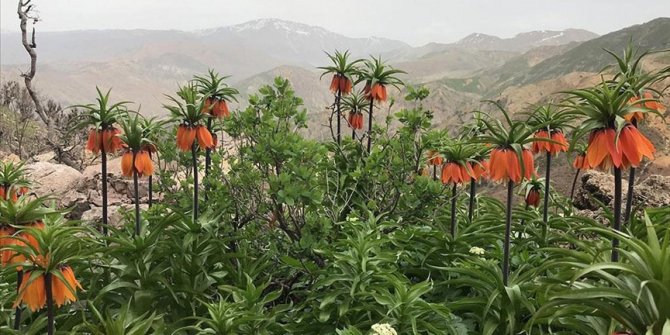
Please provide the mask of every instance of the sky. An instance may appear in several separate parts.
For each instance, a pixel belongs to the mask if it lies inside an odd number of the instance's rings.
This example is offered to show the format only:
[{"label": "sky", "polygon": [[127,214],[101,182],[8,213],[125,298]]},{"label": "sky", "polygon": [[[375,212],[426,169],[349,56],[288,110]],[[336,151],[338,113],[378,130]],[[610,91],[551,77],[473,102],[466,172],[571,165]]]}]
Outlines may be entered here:
[{"label": "sky", "polygon": [[[241,23],[260,18],[277,18],[320,26],[337,33],[352,37],[378,36],[400,40],[416,46],[431,42],[453,42],[474,32],[504,37],[511,37],[519,33],[535,30],[560,30],[570,28],[580,28],[603,34],[659,17],[670,17],[670,0],[425,0],[234,0],[32,0],[37,6],[41,20],[37,27],[38,31],[60,31],[90,29],[161,29],[198,30]],[[4,31],[18,31],[17,0],[0,0],[0,28]]]}]

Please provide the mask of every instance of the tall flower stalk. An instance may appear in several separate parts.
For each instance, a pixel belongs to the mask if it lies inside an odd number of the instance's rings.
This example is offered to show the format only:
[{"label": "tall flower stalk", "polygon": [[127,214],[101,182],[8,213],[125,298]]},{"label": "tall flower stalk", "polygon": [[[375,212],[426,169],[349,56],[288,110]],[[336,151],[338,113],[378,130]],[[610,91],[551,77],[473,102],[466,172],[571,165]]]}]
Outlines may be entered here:
[{"label": "tall flower stalk", "polygon": [[529,127],[523,122],[511,119],[507,110],[496,102],[493,102],[503,114],[505,123],[499,120],[482,120],[487,130],[486,134],[479,136],[480,141],[490,144],[492,148],[489,163],[489,178],[494,181],[507,184],[505,231],[503,246],[503,257],[502,272],[504,285],[508,285],[510,254],[510,248],[513,196],[514,187],[523,180],[531,179],[535,174],[534,159],[531,151],[524,146],[538,139],[531,137],[536,130]]},{"label": "tall flower stalk", "polygon": [[[0,203],[4,202],[9,202],[16,203],[24,195],[28,192],[29,183],[25,177],[25,170],[22,163],[16,164],[9,162],[0,162]],[[16,223],[21,220],[12,219],[16,214],[11,211],[0,211],[0,250],[0,267],[4,267],[12,264],[15,252],[8,250],[4,250],[4,248],[13,245],[15,241],[11,238],[16,232]],[[20,325],[22,310],[18,305],[15,310],[15,318],[14,327],[17,331]],[[23,278],[23,270],[17,267],[17,281],[16,290],[19,291]],[[0,208],[13,209],[14,206],[7,204],[4,206],[0,204]]]},{"label": "tall flower stalk", "polygon": [[199,149],[210,149],[214,147],[214,141],[212,135],[205,125],[212,115],[203,112],[206,101],[199,93],[198,88],[194,82],[190,82],[181,87],[177,93],[177,98],[168,95],[168,97],[174,105],[165,105],[163,106],[171,112],[173,120],[179,123],[177,127],[176,136],[176,140],[178,149],[183,152],[190,152],[191,154],[193,173],[193,194],[192,213],[194,222],[198,221],[199,205],[198,153]]},{"label": "tall flower stalk", "polygon": [[347,122],[348,126],[352,129],[351,135],[351,139],[354,140],[356,139],[356,131],[362,129],[364,123],[363,112],[367,104],[367,100],[363,94],[357,93],[353,93],[349,95],[342,98],[341,107],[341,113],[348,113]]},{"label": "tall flower stalk", "polygon": [[[665,112],[665,107],[654,96],[662,96],[663,91],[657,91],[652,88],[653,85],[666,78],[670,77],[670,71],[661,71],[648,73],[643,70],[641,64],[644,58],[652,52],[646,52],[638,56],[636,50],[629,44],[627,48],[623,51],[623,55],[619,56],[610,51],[606,51],[614,57],[618,66],[618,72],[614,77],[613,82],[625,82],[624,87],[634,93],[628,102],[640,108],[660,114]],[[628,186],[624,216],[624,222],[629,222],[632,210],[632,202],[634,190],[636,167],[631,167],[629,173],[628,182]],[[638,128],[638,123],[644,119],[645,114],[640,111],[633,111],[623,116],[625,120],[634,127]]]},{"label": "tall flower stalk", "polygon": [[[47,308],[47,334],[51,335],[55,333],[55,312],[58,307],[76,301],[76,290],[81,287],[68,263],[78,258],[78,240],[82,238],[76,235],[84,232],[82,228],[64,226],[61,216],[51,209],[41,206],[45,198],[40,198],[30,201],[22,197],[17,203],[4,202],[0,204],[0,219],[3,224],[9,224],[19,229],[13,237],[10,245],[4,247],[2,251],[12,253],[11,266],[24,273],[21,281],[18,285],[17,296],[14,307],[19,308],[24,305],[34,312]],[[15,329],[19,330],[21,322],[19,313],[15,322]],[[45,225],[46,219],[55,216],[55,220],[50,219],[49,223]]]},{"label": "tall flower stalk", "polygon": [[[230,112],[228,104],[233,101],[237,102],[236,95],[240,94],[237,89],[230,87],[224,82],[230,76],[219,76],[219,74],[210,69],[207,76],[195,76],[194,79],[198,87],[199,93],[203,95],[204,103],[202,112],[213,116],[207,119],[207,128],[210,133],[215,134],[213,124],[213,120],[226,118],[230,117]],[[211,166],[211,153],[214,148],[205,148],[205,177],[208,177]]]},{"label": "tall flower stalk", "polygon": [[380,103],[386,102],[388,98],[387,91],[387,87],[392,86],[398,88],[404,83],[395,75],[407,73],[401,70],[395,69],[388,65],[379,58],[374,58],[364,61],[364,65],[358,72],[358,77],[357,82],[364,82],[365,84],[363,92],[366,98],[369,102],[368,112],[367,147],[367,152],[371,153],[373,114],[374,104],[376,102]]},{"label": "tall flower stalk", "polygon": [[111,104],[109,98],[111,90],[104,94],[100,89],[96,87],[98,95],[96,103],[90,104],[73,106],[84,109],[83,120],[78,124],[77,128],[89,128],[89,134],[86,149],[96,155],[100,154],[101,160],[102,216],[102,232],[105,237],[108,233],[108,217],[107,166],[108,154],[113,154],[121,149],[121,142],[118,136],[120,132],[115,126],[117,122],[123,118],[126,112],[126,104],[130,103],[126,101]]},{"label": "tall flower stalk", "polygon": [[441,178],[442,183],[446,185],[452,184],[451,212],[450,231],[452,238],[456,237],[457,221],[456,209],[458,196],[457,191],[459,186],[466,184],[475,178],[475,174],[473,170],[473,164],[479,164],[474,158],[478,151],[477,147],[458,141],[454,141],[445,145],[443,152],[445,163],[442,165]]},{"label": "tall flower stalk", "polygon": [[586,153],[585,149],[581,149],[583,150],[578,151],[576,156],[573,162],[573,166],[576,170],[571,187],[570,198],[571,203],[573,202],[576,185],[579,175],[582,170],[587,170],[591,168],[586,157]]},{"label": "tall flower stalk", "polygon": [[133,177],[134,194],[135,224],[134,236],[139,236],[141,232],[141,221],[139,197],[139,185],[138,178],[146,176],[152,176],[154,169],[151,154],[156,152],[156,146],[146,137],[147,131],[143,126],[145,120],[138,114],[133,115],[120,123],[124,133],[120,136],[123,141],[125,151],[122,156],[121,165],[122,174],[127,177]]},{"label": "tall flower stalk", "polygon": [[[360,59],[349,61],[350,55],[348,50],[343,53],[335,51],[334,55],[327,53],[326,54],[331,61],[333,65],[319,68],[324,71],[321,77],[331,74],[333,75],[330,86],[330,90],[334,95],[334,102],[333,106],[337,121],[336,124],[336,143],[341,144],[342,131],[341,126],[343,115],[341,106],[343,98],[351,93],[353,88],[353,77],[357,72],[357,64],[363,61]],[[354,119],[349,121],[349,125],[356,129],[361,129],[353,126],[358,126],[358,115],[354,113]],[[360,127],[362,127],[362,114],[361,117]]]},{"label": "tall flower stalk", "polygon": [[[470,181],[468,212],[468,222],[473,223],[475,205],[477,190],[477,183],[478,181],[488,177],[488,157],[490,150],[488,146],[480,144],[472,157],[474,161],[472,165],[472,177]],[[485,124],[482,121],[482,113],[478,111],[474,111],[473,121],[465,125],[460,132],[460,138],[467,140],[469,142],[476,142],[478,137],[486,132]],[[475,143],[470,144],[475,146]]]},{"label": "tall flower stalk", "polygon": [[532,143],[531,150],[535,153],[545,154],[546,162],[544,184],[543,221],[542,237],[546,239],[549,207],[549,201],[551,193],[551,172],[552,158],[561,152],[566,152],[569,146],[564,133],[567,128],[570,128],[570,122],[574,120],[575,115],[567,110],[558,108],[552,105],[547,105],[536,108],[527,121],[529,126],[538,129],[535,133],[533,137],[544,140],[537,140]]},{"label": "tall flower stalk", "polygon": [[[149,141],[144,145],[143,150],[149,153],[150,158],[152,162],[157,157],[158,151],[156,143],[158,139],[158,135],[165,123],[164,121],[159,121],[154,117],[152,118],[141,118],[141,127],[143,131],[143,137]],[[148,207],[151,208],[154,202],[153,198],[153,191],[154,187],[153,178],[153,174],[148,175]]]},{"label": "tall flower stalk", "polygon": [[[612,169],[614,173],[614,201],[612,229],[620,232],[622,215],[622,171],[630,167],[638,167],[644,156],[652,160],[656,150],[653,144],[635,127],[625,120],[625,115],[637,112],[645,113],[648,109],[628,103],[630,99],[635,96],[636,92],[630,89],[626,81],[603,81],[599,84],[591,88],[575,90],[567,92],[571,97],[567,105],[575,111],[586,117],[580,128],[580,132],[589,133],[585,159],[589,166],[595,168],[606,171]],[[618,251],[619,240],[613,236],[611,257],[612,261],[618,261],[619,249]]]}]

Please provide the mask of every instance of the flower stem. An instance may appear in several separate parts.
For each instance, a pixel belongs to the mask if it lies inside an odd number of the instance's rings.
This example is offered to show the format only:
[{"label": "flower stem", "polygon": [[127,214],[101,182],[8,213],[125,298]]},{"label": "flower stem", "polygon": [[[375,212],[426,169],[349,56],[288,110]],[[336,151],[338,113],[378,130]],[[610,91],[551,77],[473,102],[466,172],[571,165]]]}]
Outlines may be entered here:
[{"label": "flower stem", "polygon": [[153,197],[153,175],[150,175],[148,178],[148,207],[150,208],[152,207]]},{"label": "flower stem", "polygon": [[[522,218],[520,222],[520,225],[518,234],[518,238],[520,239],[524,236],[523,235],[525,224],[525,218]],[[526,202],[524,209],[525,207],[525,212],[528,212],[530,205],[527,203]]]},{"label": "flower stem", "polygon": [[[134,166],[135,166],[134,161],[133,161],[133,183],[134,187],[135,217],[135,236],[139,236],[141,231],[140,222],[140,210],[139,197],[138,186],[139,188],[138,181],[138,174],[137,170]],[[135,159],[135,155],[134,154],[134,158],[133,160]]]},{"label": "flower stem", "polygon": [[[622,172],[620,168],[614,168],[614,214],[613,212],[614,218],[613,229],[616,231],[620,231],[621,225],[621,213],[622,191]],[[617,262],[619,258],[618,248],[619,244],[618,238],[614,237],[612,240],[612,254],[611,258],[612,262]]]},{"label": "flower stem", "polygon": [[368,134],[367,147],[368,155],[371,151],[371,141],[372,129],[373,119],[372,121],[373,115],[374,99],[370,99],[369,111],[368,130]]},{"label": "flower stem", "polygon": [[456,232],[456,228],[457,224],[456,219],[457,194],[457,184],[453,183],[452,191],[451,208],[451,224],[450,231],[452,238],[455,238]]},{"label": "flower stem", "polygon": [[548,208],[550,192],[550,184],[551,168],[551,164],[552,158],[551,153],[548,152],[546,155],[546,165],[545,182],[544,205],[543,218],[543,222],[546,227],[548,220]]},{"label": "flower stem", "polygon": [[624,213],[624,224],[627,224],[631,219],[632,208],[632,204],[634,189],[635,178],[635,174],[636,168],[631,167],[628,180],[628,187],[627,192],[626,205]]},{"label": "flower stem", "polygon": [[198,218],[199,205],[198,202],[198,191],[199,187],[198,174],[197,146],[195,142],[192,145],[192,154],[193,176],[194,180],[193,203],[193,217],[194,223],[197,222]]},{"label": "flower stem", "polygon": [[[211,166],[211,157],[212,149],[210,148],[206,148],[205,153],[205,174],[204,179],[207,179]],[[207,121],[207,128],[210,133],[214,133],[212,131],[212,119],[210,116]],[[208,190],[207,183],[205,183],[205,200],[207,201],[209,197],[208,196]]]},{"label": "flower stem", "polygon": [[512,210],[512,198],[513,194],[514,182],[510,180],[509,182],[508,180],[507,199],[505,232],[503,250],[503,263],[502,267],[503,283],[506,287],[508,283],[509,271],[509,258],[510,240],[511,232]]},{"label": "flower stem", "polygon": [[48,322],[47,325],[47,335],[54,335],[54,306],[53,302],[52,281],[52,274],[48,271],[45,275],[45,289],[46,293],[47,313]]},{"label": "flower stem", "polygon": [[551,153],[547,152],[546,155],[546,160],[545,183],[544,197],[543,212],[543,216],[542,237],[542,241],[546,242],[547,237],[548,225],[548,208],[550,192],[550,186],[551,164],[552,158]]},{"label": "flower stem", "polygon": [[433,165],[433,180],[436,181],[437,179],[437,165]]},{"label": "flower stem", "polygon": [[470,184],[469,200],[468,221],[471,225],[473,220],[475,202],[476,194],[476,181],[473,179],[471,179]]},{"label": "flower stem", "polygon": [[570,196],[570,202],[572,203],[574,198],[574,194],[576,185],[581,169],[577,169],[572,184]]},{"label": "flower stem", "polygon": [[[17,306],[15,310],[14,330],[18,330],[20,329],[22,310],[21,306]],[[18,295],[23,279],[23,270],[18,270],[17,273],[17,293]]]},{"label": "flower stem", "polygon": [[107,183],[108,183],[107,178],[107,155],[103,147],[101,154],[101,171],[102,193],[102,230],[103,236],[108,236],[108,206]]},{"label": "flower stem", "polygon": [[335,100],[336,107],[337,123],[337,144],[341,144],[341,95],[341,91],[338,87],[337,94]]}]

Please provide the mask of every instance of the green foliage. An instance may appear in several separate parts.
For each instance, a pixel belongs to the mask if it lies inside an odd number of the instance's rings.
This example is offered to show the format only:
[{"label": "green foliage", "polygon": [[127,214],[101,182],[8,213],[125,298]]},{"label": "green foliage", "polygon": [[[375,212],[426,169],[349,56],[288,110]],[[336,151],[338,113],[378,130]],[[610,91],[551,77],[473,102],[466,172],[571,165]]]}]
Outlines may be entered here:
[{"label": "green foliage", "polygon": [[[92,123],[117,122],[123,126],[126,142],[133,148],[154,143],[159,151],[159,189],[163,200],[141,214],[145,233],[133,237],[132,214],[107,237],[79,222],[66,223],[60,214],[43,204],[47,199],[22,197],[16,202],[0,200],[0,225],[20,226],[40,220],[47,224],[44,230],[31,229],[41,249],[48,251],[54,262],[45,272],[67,262],[85,289],[77,292],[78,302],[58,308],[56,320],[59,333],[114,334],[377,334],[382,327],[403,334],[505,335],[510,334],[608,334],[617,329],[641,334],[665,335],[670,324],[670,268],[670,209],[649,209],[646,221],[632,220],[626,232],[614,233],[590,219],[578,216],[566,198],[553,194],[552,215],[545,226],[538,211],[518,206],[508,213],[499,200],[477,195],[473,221],[467,220],[469,196],[463,191],[454,198],[441,183],[421,174],[428,167],[427,152],[437,150],[449,161],[478,164],[491,149],[482,142],[521,151],[538,127],[566,128],[564,114],[555,119],[548,109],[538,113],[530,123],[513,120],[502,105],[503,121],[477,114],[473,122],[457,132],[432,128],[432,113],[419,104],[429,91],[411,87],[407,99],[417,101],[416,107],[394,111],[372,129],[376,144],[369,154],[360,142],[344,138],[341,144],[317,142],[303,137],[308,115],[287,79],[277,78],[249,97],[247,106],[219,123],[229,145],[212,150],[212,168],[202,189],[206,196],[199,220],[190,219],[192,175],[199,168],[174,149],[174,131],[164,131],[162,122],[132,117],[124,120],[97,114],[126,112],[123,104],[107,107],[108,95],[101,95],[99,106],[89,108]],[[168,108],[177,121],[198,126],[209,117],[202,110],[206,96],[234,99],[233,91],[212,70],[209,77],[200,77],[182,87]],[[19,332],[10,330],[12,304],[16,296],[16,265],[0,270],[1,333],[44,334],[45,311],[25,312]],[[374,59],[366,62],[360,75],[363,82],[401,85],[395,75],[401,73]],[[614,235],[621,240],[622,262],[609,263],[609,241]],[[355,71],[344,53],[332,56],[335,66],[324,71]],[[344,100],[345,111],[359,111],[366,107],[364,97],[354,94]],[[21,252],[29,259],[37,258],[37,248],[14,245],[2,249]],[[447,234],[451,220],[447,210],[454,199],[458,235]],[[20,185],[16,166],[4,167],[1,177]],[[509,254],[503,246],[506,213],[511,221]],[[500,263],[510,255],[510,278],[505,286]],[[592,91],[576,94],[589,102],[587,109],[599,108]],[[601,93],[631,96],[603,83]],[[539,188],[541,180],[532,180],[521,188]]]},{"label": "green foliage", "polygon": [[127,110],[126,105],[131,102],[125,101],[114,103],[110,103],[110,97],[111,89],[104,93],[97,87],[96,88],[98,95],[96,99],[97,103],[84,105],[76,105],[71,108],[80,108],[85,111],[80,116],[83,120],[74,128],[77,129],[90,126],[98,130],[105,130],[124,117]]}]

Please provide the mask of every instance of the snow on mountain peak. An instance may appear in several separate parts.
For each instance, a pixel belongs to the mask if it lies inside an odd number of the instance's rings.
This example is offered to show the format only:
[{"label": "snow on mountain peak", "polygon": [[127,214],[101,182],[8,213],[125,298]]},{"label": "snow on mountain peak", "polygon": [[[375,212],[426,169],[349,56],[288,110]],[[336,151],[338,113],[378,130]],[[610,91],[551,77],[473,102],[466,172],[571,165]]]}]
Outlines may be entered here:
[{"label": "snow on mountain peak", "polygon": [[287,32],[288,33],[294,33],[300,35],[309,35],[326,33],[327,31],[320,27],[299,23],[273,18],[263,18],[235,25],[229,27],[227,28],[235,32],[256,31],[268,28]]}]

